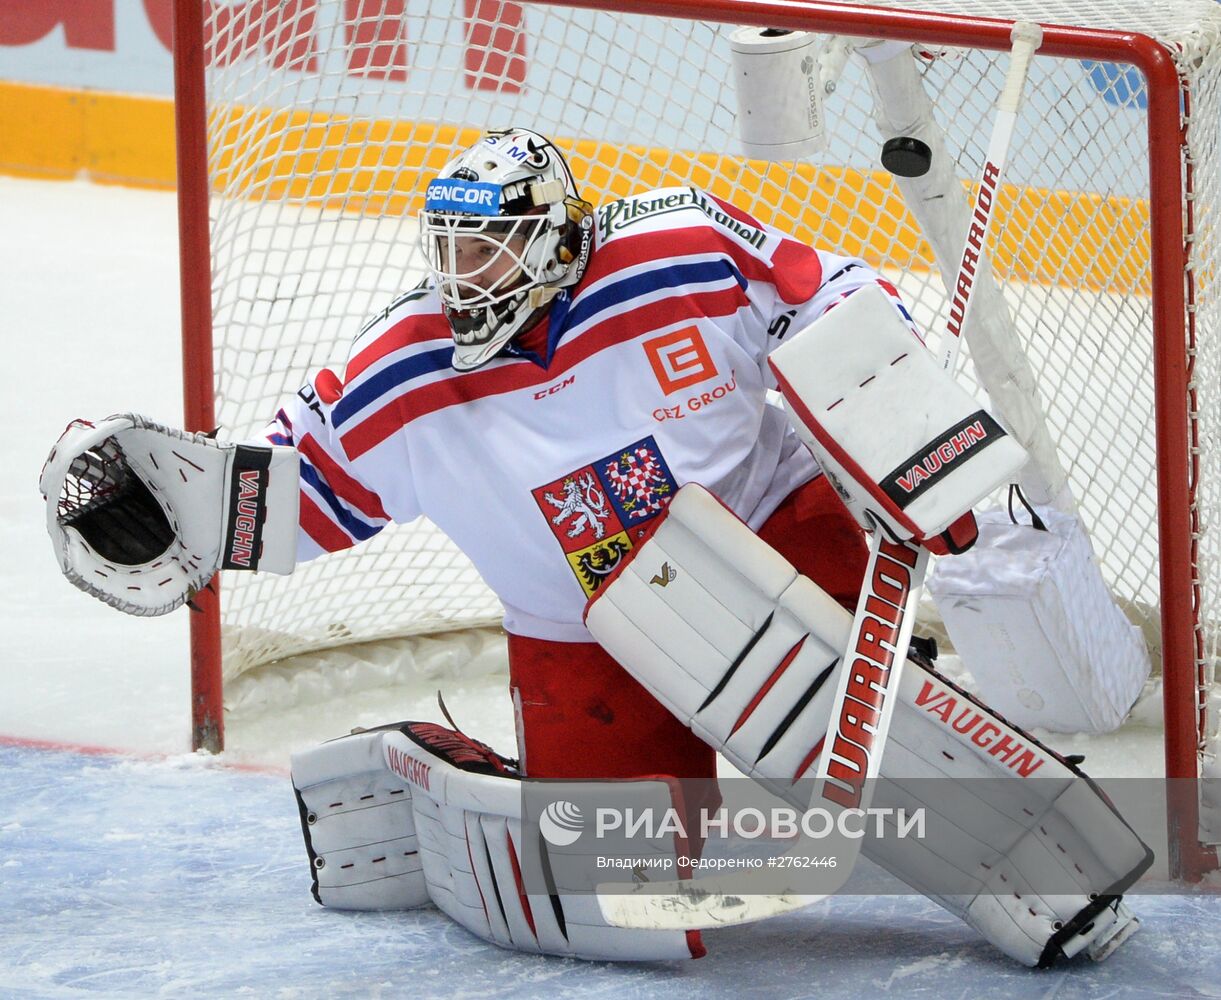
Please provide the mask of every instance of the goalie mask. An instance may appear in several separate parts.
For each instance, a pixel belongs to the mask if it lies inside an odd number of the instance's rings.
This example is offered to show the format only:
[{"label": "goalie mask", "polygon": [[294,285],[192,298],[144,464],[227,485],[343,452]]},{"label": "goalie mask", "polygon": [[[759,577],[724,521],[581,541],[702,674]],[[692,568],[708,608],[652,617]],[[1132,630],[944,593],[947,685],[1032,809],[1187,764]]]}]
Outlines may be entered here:
[{"label": "goalie mask", "polygon": [[578,283],[588,262],[593,230],[592,205],[579,198],[571,172],[559,150],[543,136],[523,128],[488,132],[481,141],[452,160],[428,186],[424,211],[420,215],[420,241],[454,338],[453,368],[468,371],[489,362],[513,337],[539,322],[561,289]]}]

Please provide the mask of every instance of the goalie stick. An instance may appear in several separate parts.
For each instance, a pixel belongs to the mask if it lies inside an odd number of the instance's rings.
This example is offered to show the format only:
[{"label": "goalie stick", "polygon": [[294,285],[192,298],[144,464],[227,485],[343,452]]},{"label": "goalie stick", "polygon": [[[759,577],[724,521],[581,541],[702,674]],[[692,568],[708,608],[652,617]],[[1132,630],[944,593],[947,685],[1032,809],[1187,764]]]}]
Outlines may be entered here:
[{"label": "goalie stick", "polygon": [[[875,526],[865,576],[866,584],[859,599],[830,714],[831,723],[819,762],[810,808],[823,807],[837,818],[851,809],[867,810],[885,745],[928,561],[928,550],[911,541],[889,542],[880,526]],[[844,838],[836,842],[837,860],[834,876],[823,878],[818,895],[788,891],[770,894],[756,893],[758,875],[748,871],[706,878],[638,884],[625,892],[621,883],[598,886],[597,901],[606,920],[615,926],[674,930],[728,926],[776,916],[811,905],[838,892],[851,875],[860,852],[860,838]],[[1015,22],[1011,35],[1013,45],[1007,78],[997,102],[997,114],[973,207],[951,300],[942,368],[953,374],[961,347],[961,334],[973,299],[974,279],[995,209],[1000,182],[1030,62],[1042,39],[1042,29],[1032,22]],[[835,749],[850,712],[848,692],[854,671],[848,667],[877,637],[864,635],[872,583],[884,544],[890,558],[911,567],[906,598],[889,635],[881,637],[896,653],[875,690],[879,700],[877,722],[865,753],[865,767],[849,790],[830,773],[837,759]],[[799,840],[795,855],[809,842]]]}]

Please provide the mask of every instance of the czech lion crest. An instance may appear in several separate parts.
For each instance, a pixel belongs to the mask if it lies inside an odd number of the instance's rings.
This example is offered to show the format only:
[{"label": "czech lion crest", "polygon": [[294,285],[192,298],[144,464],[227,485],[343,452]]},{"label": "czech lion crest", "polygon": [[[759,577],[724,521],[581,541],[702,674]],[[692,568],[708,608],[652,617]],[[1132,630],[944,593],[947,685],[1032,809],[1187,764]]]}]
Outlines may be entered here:
[{"label": "czech lion crest", "polygon": [[650,436],[532,490],[533,496],[586,596],[591,596],[614,571],[624,555],[631,550],[644,525],[663,510],[678,487],[655,440]]}]

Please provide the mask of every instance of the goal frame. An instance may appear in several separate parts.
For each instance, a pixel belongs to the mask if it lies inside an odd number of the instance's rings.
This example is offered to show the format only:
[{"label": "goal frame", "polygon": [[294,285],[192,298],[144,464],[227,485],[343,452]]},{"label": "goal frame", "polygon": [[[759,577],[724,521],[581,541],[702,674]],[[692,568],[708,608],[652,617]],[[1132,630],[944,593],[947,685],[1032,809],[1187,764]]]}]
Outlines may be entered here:
[{"label": "goal frame", "polygon": [[[1168,51],[1149,35],[1044,24],[1040,55],[1126,64],[1144,75],[1148,98],[1149,208],[1155,420],[1165,738],[1168,815],[1169,866],[1172,877],[1194,880],[1218,865],[1215,851],[1198,843],[1198,743],[1205,711],[1205,696],[1197,667],[1197,636],[1194,622],[1196,553],[1193,540],[1192,501],[1198,468],[1193,459],[1193,432],[1189,414],[1189,350],[1196,337],[1190,304],[1185,194],[1192,188],[1191,165],[1182,161],[1185,131],[1179,103],[1191,100]],[[197,0],[174,0],[174,71],[185,427],[193,431],[212,431],[215,425],[204,29],[204,5]],[[638,14],[924,42],[943,46],[1008,50],[1013,21],[957,16],[950,20],[926,13],[841,5],[821,0],[636,0],[631,11]],[[224,746],[219,577],[196,596],[190,631],[192,747],[218,753]],[[534,5],[614,10],[613,0],[527,0]]]}]

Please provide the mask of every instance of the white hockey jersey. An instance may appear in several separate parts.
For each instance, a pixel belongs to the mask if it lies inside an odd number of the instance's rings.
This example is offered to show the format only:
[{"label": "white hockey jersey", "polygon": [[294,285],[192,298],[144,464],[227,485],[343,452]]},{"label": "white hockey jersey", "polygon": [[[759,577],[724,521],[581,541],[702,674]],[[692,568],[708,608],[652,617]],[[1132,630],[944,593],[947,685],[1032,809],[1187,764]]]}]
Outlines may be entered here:
[{"label": "white hockey jersey", "polygon": [[816,251],[698,189],[668,188],[609,203],[598,209],[594,249],[583,281],[556,299],[546,321],[545,357],[516,348],[474,371],[460,373],[451,368],[452,342],[436,291],[425,287],[403,295],[369,325],[354,343],[342,381],[330,370],[320,371],[276,416],[268,436],[276,443],[293,443],[302,454],[300,560],[354,545],[388,524],[428,516],[467,554],[504,605],[506,630],[546,640],[591,641],[581,622],[584,604],[683,483],[701,482],[756,530],[792,490],[819,472],[767,391],[775,386],[765,362],[768,352],[863,284],[879,283],[911,323],[895,289],[859,260]]}]

